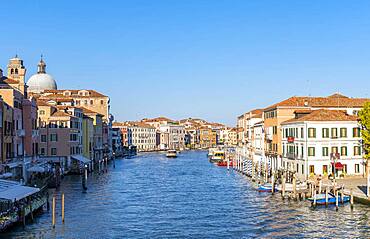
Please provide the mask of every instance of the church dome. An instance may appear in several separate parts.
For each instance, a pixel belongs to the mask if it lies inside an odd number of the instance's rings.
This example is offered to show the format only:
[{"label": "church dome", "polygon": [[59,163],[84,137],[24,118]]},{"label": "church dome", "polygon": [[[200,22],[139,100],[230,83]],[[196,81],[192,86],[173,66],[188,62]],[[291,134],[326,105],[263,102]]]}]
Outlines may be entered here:
[{"label": "church dome", "polygon": [[30,78],[27,83],[28,87],[28,91],[34,93],[40,93],[45,90],[56,90],[57,86],[56,82],[52,76],[46,73],[45,68],[46,70],[46,65],[42,58],[38,65],[38,72],[32,76]]}]

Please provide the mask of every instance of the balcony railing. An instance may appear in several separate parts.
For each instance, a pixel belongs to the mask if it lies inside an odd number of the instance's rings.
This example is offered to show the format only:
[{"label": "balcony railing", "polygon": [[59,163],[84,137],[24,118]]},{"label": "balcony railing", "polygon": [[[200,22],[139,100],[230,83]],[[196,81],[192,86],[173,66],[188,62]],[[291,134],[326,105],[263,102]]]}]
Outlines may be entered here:
[{"label": "balcony railing", "polygon": [[36,137],[39,136],[39,130],[32,130],[32,137]]},{"label": "balcony railing", "polygon": [[20,129],[16,130],[16,136],[20,137],[24,137],[25,135],[25,130],[23,129]]}]

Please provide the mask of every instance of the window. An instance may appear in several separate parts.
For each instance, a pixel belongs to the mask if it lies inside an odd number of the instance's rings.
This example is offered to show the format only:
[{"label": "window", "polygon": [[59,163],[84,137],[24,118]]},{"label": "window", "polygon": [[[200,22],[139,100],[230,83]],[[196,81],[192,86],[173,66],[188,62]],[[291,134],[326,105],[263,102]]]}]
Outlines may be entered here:
[{"label": "window", "polygon": [[301,136],[300,134],[301,138],[304,138],[304,128],[301,128]]},{"label": "window", "polygon": [[361,131],[359,127],[355,127],[354,129],[353,127],[353,137],[360,137],[361,133]]},{"label": "window", "polygon": [[343,156],[347,156],[347,147],[346,146],[342,146],[341,149],[341,155]]},{"label": "window", "polygon": [[90,105],[93,105],[94,101],[93,103],[93,100],[90,100]]},{"label": "window", "polygon": [[323,128],[322,131],[322,138],[329,138],[329,128]]},{"label": "window", "polygon": [[56,154],[57,156],[57,149],[55,148],[51,148],[51,155],[55,156]]},{"label": "window", "polygon": [[359,164],[355,164],[355,173],[360,173],[360,165]]},{"label": "window", "polygon": [[315,156],[315,147],[308,147],[308,156]]},{"label": "window", "polygon": [[328,156],[329,155],[329,151],[328,147],[323,147],[322,150],[322,156]]},{"label": "window", "polygon": [[328,166],[327,165],[323,165],[323,170],[322,171],[323,175],[326,175],[328,172]]},{"label": "window", "polygon": [[310,165],[309,168],[310,170],[310,174],[314,174],[314,165]]},{"label": "window", "polygon": [[88,101],[86,100],[84,100],[84,105],[87,105],[88,103]]},{"label": "window", "polygon": [[314,128],[308,128],[308,137],[311,138],[316,138],[316,129]]},{"label": "window", "polygon": [[45,115],[45,111],[44,110],[40,110],[39,114],[41,115]]},{"label": "window", "polygon": [[77,134],[70,134],[70,141],[77,141]]},{"label": "window", "polygon": [[104,100],[102,100],[100,102],[102,106],[104,104]]},{"label": "window", "polygon": [[273,126],[273,133],[274,135],[277,134],[277,126]]},{"label": "window", "polygon": [[331,153],[338,153],[338,147],[331,147]]},{"label": "window", "polygon": [[47,142],[47,135],[41,135],[41,142]]},{"label": "window", "polygon": [[58,140],[58,135],[56,134],[50,134],[50,141],[53,142],[57,142]]},{"label": "window", "polygon": [[347,128],[341,128],[340,131],[340,137],[342,138],[346,138],[347,136]]},{"label": "window", "polygon": [[332,128],[331,131],[331,137],[333,138],[337,138],[338,136],[337,128]]},{"label": "window", "polygon": [[40,153],[41,155],[45,155],[45,148],[40,148]]},{"label": "window", "polygon": [[362,155],[361,154],[361,150],[360,146],[354,146],[354,156]]},{"label": "window", "polygon": [[347,173],[347,164],[343,164],[343,173]]}]

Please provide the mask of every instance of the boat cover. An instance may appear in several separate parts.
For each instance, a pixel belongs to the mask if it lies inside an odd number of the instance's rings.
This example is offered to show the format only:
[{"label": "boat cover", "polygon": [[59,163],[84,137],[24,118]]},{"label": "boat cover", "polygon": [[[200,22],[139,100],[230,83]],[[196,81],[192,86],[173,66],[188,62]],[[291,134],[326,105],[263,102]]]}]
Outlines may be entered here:
[{"label": "boat cover", "polygon": [[85,164],[89,164],[91,161],[91,160],[81,155],[74,155],[70,157],[81,162]]},{"label": "boat cover", "polygon": [[38,188],[23,186],[18,183],[13,181],[5,180],[0,179],[0,199],[11,200],[15,200],[13,199],[19,200],[31,195],[40,191],[40,189]]}]

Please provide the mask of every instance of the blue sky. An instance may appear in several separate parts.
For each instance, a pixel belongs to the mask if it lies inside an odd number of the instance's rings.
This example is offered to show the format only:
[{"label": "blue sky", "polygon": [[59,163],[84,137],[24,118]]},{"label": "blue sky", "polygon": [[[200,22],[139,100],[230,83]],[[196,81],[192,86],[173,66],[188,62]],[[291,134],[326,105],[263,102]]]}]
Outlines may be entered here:
[{"label": "blue sky", "polygon": [[370,97],[370,1],[325,1],[209,0],[193,0],[71,1],[2,1],[0,7],[1,26],[0,45],[0,68],[5,68],[9,58],[17,53],[25,62],[29,77],[35,72],[40,53],[44,54],[47,65],[47,72],[53,75],[60,88],[78,88],[95,89],[110,96],[112,112],[117,120],[131,120],[162,115],[176,119],[191,116],[234,125],[238,115],[253,108],[263,107],[294,95],[328,95],[337,91],[352,97]]}]

